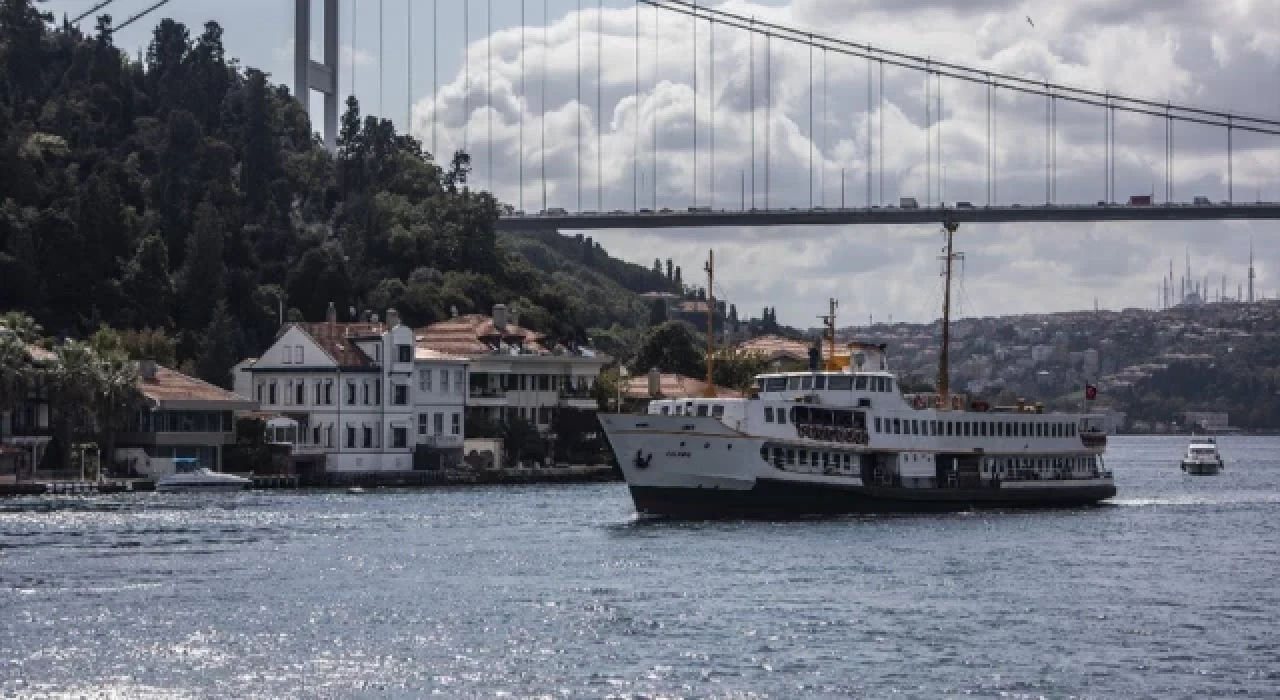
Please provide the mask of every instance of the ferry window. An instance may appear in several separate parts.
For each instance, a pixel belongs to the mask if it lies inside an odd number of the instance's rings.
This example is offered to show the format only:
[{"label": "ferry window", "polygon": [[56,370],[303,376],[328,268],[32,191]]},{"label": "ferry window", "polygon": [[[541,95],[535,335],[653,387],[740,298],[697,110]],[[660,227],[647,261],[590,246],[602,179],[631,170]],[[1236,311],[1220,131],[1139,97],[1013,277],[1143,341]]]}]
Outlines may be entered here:
[{"label": "ferry window", "polygon": [[1045,424],[1037,422],[1036,425],[1036,437],[1045,437]]},{"label": "ferry window", "polygon": [[947,421],[945,425],[946,425],[946,436],[953,436],[953,421]]},{"label": "ferry window", "polygon": [[780,464],[785,460],[783,449],[776,447],[772,449],[772,454],[773,460],[775,464]]},{"label": "ferry window", "polygon": [[762,378],[757,378],[756,382],[756,386],[757,390],[761,391],[765,391],[765,380]]},{"label": "ferry window", "polygon": [[874,432],[879,433],[881,432],[881,418],[877,416],[874,419]]},{"label": "ferry window", "polygon": [[1028,437],[1029,435],[1028,424],[1024,422],[1020,424],[1020,433],[1021,437]]},{"label": "ferry window", "polygon": [[885,391],[891,393],[894,391],[893,384],[893,380],[886,377],[885,382]]},{"label": "ferry window", "polygon": [[832,390],[847,391],[853,388],[853,376],[833,376],[828,378],[828,389]]},{"label": "ferry window", "polygon": [[901,434],[901,421],[897,418],[893,418],[893,434]]},{"label": "ferry window", "polygon": [[781,392],[787,390],[787,378],[783,377],[777,378],[768,378],[766,381],[765,391],[772,392]]},{"label": "ferry window", "polygon": [[765,407],[764,411],[764,415],[765,421],[770,423],[774,422],[774,411],[772,407]]},{"label": "ferry window", "polygon": [[939,421],[935,420],[930,421],[930,434],[933,436],[937,436],[939,433]]},{"label": "ferry window", "polygon": [[712,408],[712,416],[716,418],[723,418],[725,411],[725,407],[722,405],[714,405]]},{"label": "ferry window", "polygon": [[799,450],[799,465],[803,466],[807,466],[808,462],[808,453],[804,450]]},{"label": "ferry window", "polygon": [[813,388],[813,377],[808,375],[801,378],[801,390],[809,390]]},{"label": "ferry window", "polygon": [[704,404],[699,404],[697,407],[697,416],[704,417],[708,415],[708,405]]},{"label": "ferry window", "polygon": [[914,435],[920,435],[920,430],[919,421],[915,419],[911,419],[911,433]]},{"label": "ferry window", "polygon": [[978,423],[979,432],[981,436],[987,436],[987,425],[985,421]]},{"label": "ferry window", "polygon": [[776,413],[776,419],[779,424],[787,424],[787,413],[786,409],[778,409]]},{"label": "ferry window", "polygon": [[821,454],[821,464],[824,468],[830,466],[829,454],[825,452]]},{"label": "ferry window", "polygon": [[814,377],[814,389],[818,389],[821,390],[826,389],[826,383],[827,377],[824,375],[819,375]]},{"label": "ferry window", "polygon": [[792,465],[796,465],[796,457],[795,450],[791,449],[787,449],[786,454],[787,464]]},{"label": "ferry window", "polygon": [[868,377],[864,376],[857,376],[855,379],[855,389],[861,391],[866,391],[868,387]]},{"label": "ferry window", "polygon": [[788,381],[788,390],[799,390],[801,386],[801,378],[797,376],[791,376]]},{"label": "ferry window", "polygon": [[851,455],[847,453],[843,455],[843,464],[845,468],[851,468]]}]

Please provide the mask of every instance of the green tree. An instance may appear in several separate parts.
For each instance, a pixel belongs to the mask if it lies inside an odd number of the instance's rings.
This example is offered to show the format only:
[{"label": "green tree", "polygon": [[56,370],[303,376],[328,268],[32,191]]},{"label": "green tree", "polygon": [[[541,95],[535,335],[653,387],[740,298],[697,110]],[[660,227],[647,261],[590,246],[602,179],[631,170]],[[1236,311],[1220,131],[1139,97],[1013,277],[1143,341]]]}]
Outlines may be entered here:
[{"label": "green tree", "polygon": [[170,311],[174,303],[175,293],[174,284],[168,268],[169,255],[163,238],[151,234],[139,243],[132,259],[126,267],[121,282],[121,293],[130,310],[126,321],[132,324],[157,328],[165,328],[171,325]]},{"label": "green tree", "polygon": [[231,369],[239,359],[237,355],[240,343],[240,329],[235,319],[229,312],[224,301],[219,301],[214,311],[213,317],[204,334],[203,350],[197,362],[197,373],[200,378],[227,389],[231,389],[233,380]]},{"label": "green tree", "polygon": [[179,294],[183,301],[179,315],[183,327],[189,329],[206,327],[212,317],[214,308],[224,291],[225,266],[223,260],[224,231],[222,222],[211,202],[205,201],[197,209],[192,231],[187,241],[185,261],[179,275]]},{"label": "green tree", "polygon": [[635,373],[644,373],[655,367],[662,372],[675,373],[691,377],[700,377],[705,371],[705,362],[700,335],[691,325],[681,321],[669,321],[651,329],[641,345],[634,363]]}]

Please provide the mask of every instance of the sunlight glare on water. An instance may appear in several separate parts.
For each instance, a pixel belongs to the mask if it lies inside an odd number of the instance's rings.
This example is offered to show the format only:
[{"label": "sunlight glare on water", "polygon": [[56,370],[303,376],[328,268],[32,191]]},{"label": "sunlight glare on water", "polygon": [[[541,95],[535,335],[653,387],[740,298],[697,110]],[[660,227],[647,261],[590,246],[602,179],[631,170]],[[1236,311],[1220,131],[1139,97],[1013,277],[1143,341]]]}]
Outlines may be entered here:
[{"label": "sunlight glare on water", "polygon": [[910,696],[1275,697],[1280,683],[1280,470],[1280,439],[1224,438],[1225,473],[1192,478],[1179,473],[1180,438],[1118,438],[1108,454],[1121,493],[1110,506],[1076,510],[768,522],[684,523],[636,519],[624,485],[493,487],[361,494],[266,492],[205,496],[150,494],[0,501],[0,695],[64,697],[222,697],[343,696],[749,697]]}]

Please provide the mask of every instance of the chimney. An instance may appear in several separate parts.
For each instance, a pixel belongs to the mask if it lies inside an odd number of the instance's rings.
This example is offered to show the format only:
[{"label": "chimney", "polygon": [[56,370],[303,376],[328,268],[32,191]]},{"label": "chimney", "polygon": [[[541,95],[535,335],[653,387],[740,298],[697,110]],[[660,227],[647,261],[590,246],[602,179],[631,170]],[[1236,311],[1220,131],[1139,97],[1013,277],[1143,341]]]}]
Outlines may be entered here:
[{"label": "chimney", "polygon": [[494,326],[500,331],[506,331],[508,319],[506,305],[502,304],[495,304],[492,311],[492,315]]},{"label": "chimney", "polygon": [[395,328],[401,324],[399,313],[394,308],[389,308],[386,313],[387,322],[388,328]]},{"label": "chimney", "polygon": [[518,311],[514,308],[510,308],[508,312],[509,319],[508,320],[509,324],[514,327],[520,327],[518,322],[519,316]]},{"label": "chimney", "polygon": [[450,310],[451,318],[457,318],[459,314],[458,315],[458,310],[456,305],[451,305]]},{"label": "chimney", "polygon": [[647,376],[648,388],[648,393],[651,398],[657,398],[661,396],[661,375],[657,367],[650,369]]},{"label": "chimney", "polygon": [[331,301],[328,305],[326,313],[326,322],[332,324],[337,322],[337,313],[335,304]]},{"label": "chimney", "polygon": [[157,362],[153,359],[143,359],[138,362],[138,371],[141,378],[150,381],[155,381],[157,370]]}]

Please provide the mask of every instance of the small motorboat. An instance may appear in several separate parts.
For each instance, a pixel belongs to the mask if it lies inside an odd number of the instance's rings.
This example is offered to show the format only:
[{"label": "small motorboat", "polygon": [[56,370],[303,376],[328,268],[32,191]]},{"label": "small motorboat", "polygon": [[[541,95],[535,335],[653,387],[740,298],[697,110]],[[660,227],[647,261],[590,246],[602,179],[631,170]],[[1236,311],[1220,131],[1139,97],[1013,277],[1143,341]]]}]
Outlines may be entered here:
[{"label": "small motorboat", "polygon": [[1181,469],[1188,474],[1197,475],[1214,475],[1220,473],[1224,468],[1224,462],[1218,451],[1218,447],[1213,437],[1193,437],[1181,462]]},{"label": "small motorboat", "polygon": [[347,488],[346,492],[349,494],[362,494],[366,492],[362,487],[354,486]]},{"label": "small motorboat", "polygon": [[225,492],[246,490],[250,485],[252,480],[230,474],[213,471],[206,467],[199,466],[195,460],[175,459],[176,472],[158,480],[155,487],[157,491],[186,493],[201,492]]}]

